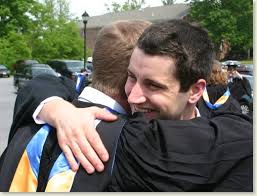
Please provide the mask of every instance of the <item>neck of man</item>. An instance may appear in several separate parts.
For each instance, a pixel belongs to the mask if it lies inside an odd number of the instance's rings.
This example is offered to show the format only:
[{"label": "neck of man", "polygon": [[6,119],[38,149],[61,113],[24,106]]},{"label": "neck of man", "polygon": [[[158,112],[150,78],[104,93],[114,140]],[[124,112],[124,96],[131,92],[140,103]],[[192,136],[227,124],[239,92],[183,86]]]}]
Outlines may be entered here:
[{"label": "neck of man", "polygon": [[131,110],[126,97],[122,97],[121,95],[114,94],[98,88],[96,84],[95,86],[93,82],[90,86],[93,88],[94,88],[100,91],[113,99],[123,107],[123,109],[128,113],[126,114],[130,114],[131,112]]},{"label": "neck of man", "polygon": [[118,95],[119,96],[112,95],[114,96],[109,96],[111,97],[119,103],[124,109],[127,113],[127,114],[131,114],[131,109],[127,101],[127,98],[124,98]]},{"label": "neck of man", "polygon": [[181,120],[189,120],[197,117],[196,105],[195,104],[191,104],[187,106],[184,111],[180,119]]}]

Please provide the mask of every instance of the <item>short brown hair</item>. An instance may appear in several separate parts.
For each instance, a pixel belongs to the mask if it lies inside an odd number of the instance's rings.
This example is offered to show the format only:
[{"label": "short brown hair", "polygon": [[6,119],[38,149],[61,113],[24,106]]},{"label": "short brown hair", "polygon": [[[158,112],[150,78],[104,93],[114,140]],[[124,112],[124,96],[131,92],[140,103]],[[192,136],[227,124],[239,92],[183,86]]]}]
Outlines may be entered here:
[{"label": "short brown hair", "polygon": [[211,72],[211,68],[214,55],[214,47],[206,29],[205,29],[198,24],[193,23],[180,19],[173,19],[173,20],[158,22],[148,27],[140,37],[138,41],[137,47],[140,49],[146,54],[153,56],[157,55],[162,56],[167,56],[171,58],[175,63],[176,69],[174,75],[180,83],[180,92],[184,92],[188,91],[190,87],[200,79],[205,79],[206,81]]},{"label": "short brown hair", "polygon": [[126,97],[124,89],[125,84],[127,77],[127,68],[129,64],[130,58],[138,39],[143,32],[151,23],[147,21],[139,20],[125,20],[123,21],[117,21],[113,23],[102,28],[98,33],[93,53],[93,68],[92,87],[93,87],[107,94],[112,96],[119,95],[123,98]]},{"label": "short brown hair", "polygon": [[227,83],[227,74],[226,72],[222,70],[221,63],[219,61],[215,60],[214,61],[212,67],[212,71],[210,76],[207,81],[207,84],[210,85],[217,85],[221,84],[222,85],[226,85]]}]

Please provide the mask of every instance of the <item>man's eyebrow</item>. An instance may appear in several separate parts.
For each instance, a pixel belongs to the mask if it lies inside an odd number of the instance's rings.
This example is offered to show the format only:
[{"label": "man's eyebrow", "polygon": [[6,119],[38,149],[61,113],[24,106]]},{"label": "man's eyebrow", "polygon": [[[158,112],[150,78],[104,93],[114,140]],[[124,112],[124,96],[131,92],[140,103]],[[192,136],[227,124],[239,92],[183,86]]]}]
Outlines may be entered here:
[{"label": "man's eyebrow", "polygon": [[168,86],[166,84],[162,83],[161,83],[158,81],[157,81],[150,79],[145,79],[145,81],[146,83],[154,85],[159,87],[163,89],[168,89]]}]

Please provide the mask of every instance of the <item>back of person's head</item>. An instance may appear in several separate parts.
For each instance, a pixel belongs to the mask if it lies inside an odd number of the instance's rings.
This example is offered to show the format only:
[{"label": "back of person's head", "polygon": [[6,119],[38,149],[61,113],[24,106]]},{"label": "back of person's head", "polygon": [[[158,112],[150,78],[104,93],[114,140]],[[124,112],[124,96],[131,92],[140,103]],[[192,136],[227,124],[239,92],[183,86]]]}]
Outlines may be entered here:
[{"label": "back of person's head", "polygon": [[147,21],[139,20],[125,20],[123,21],[118,21],[104,27],[98,33],[94,48],[93,55],[93,68],[92,87],[93,87],[111,96],[119,95],[124,98],[126,98],[124,88],[127,77],[127,67],[128,67],[131,55],[139,37],[143,32],[151,23]]},{"label": "back of person's head", "polygon": [[210,85],[226,85],[227,83],[227,73],[223,70],[222,69],[221,63],[219,61],[215,60],[214,60],[212,68],[212,71],[210,76],[207,81],[207,84]]},{"label": "back of person's head", "polygon": [[195,24],[191,24],[183,20],[171,20],[153,24],[147,28],[141,36],[138,41],[138,45],[137,46],[147,54],[152,55],[161,55],[171,57],[175,62],[176,67],[175,76],[180,82],[180,92],[186,92],[190,87],[193,84],[199,79],[203,79],[207,80],[211,72],[211,68],[214,55],[214,49],[213,44],[210,39],[207,31],[203,28]]}]

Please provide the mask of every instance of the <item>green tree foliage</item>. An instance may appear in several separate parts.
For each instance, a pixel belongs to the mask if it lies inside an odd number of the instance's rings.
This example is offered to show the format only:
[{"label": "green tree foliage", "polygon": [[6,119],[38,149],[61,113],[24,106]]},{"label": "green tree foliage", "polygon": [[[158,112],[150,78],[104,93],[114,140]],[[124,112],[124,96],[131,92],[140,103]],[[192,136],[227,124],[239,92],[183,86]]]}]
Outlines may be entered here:
[{"label": "green tree foliage", "polygon": [[0,57],[1,63],[8,65],[9,68],[13,68],[9,65],[12,65],[16,60],[17,59],[30,59],[31,57],[31,48],[27,45],[26,38],[26,37],[19,33],[17,33],[13,31],[9,32],[8,36],[3,39],[4,38],[0,38]]},{"label": "green tree foliage", "polygon": [[34,0],[0,0],[0,27],[1,25],[0,32],[0,36],[4,36],[8,34],[11,31],[25,33],[29,31],[30,27],[33,22],[32,18],[34,17],[32,12],[33,8],[33,6],[37,4],[38,2]]},{"label": "green tree foliage", "polygon": [[0,62],[11,66],[16,60],[23,59],[35,59],[44,62],[47,60],[55,58],[64,59],[83,59],[83,39],[81,36],[77,21],[70,16],[68,0],[0,0]]},{"label": "green tree foliage", "polygon": [[46,30],[41,36],[36,39],[32,40],[32,44],[33,50],[32,56],[39,60],[43,62],[50,59],[81,59],[83,55],[83,40],[78,30],[77,25],[75,22],[69,22],[69,23],[59,26],[51,30]]},{"label": "green tree foliage", "polygon": [[189,17],[190,20],[199,22],[206,28],[207,28],[212,39],[218,48],[222,40],[228,41],[232,50],[243,50],[252,49],[253,45],[253,2],[249,0],[191,0],[190,4],[191,6]]},{"label": "green tree foliage", "polygon": [[165,5],[173,5],[175,2],[175,0],[161,0],[164,6]]},{"label": "green tree foliage", "polygon": [[127,0],[127,1],[123,3],[125,4],[121,4],[114,2],[111,3],[111,6],[110,6],[107,4],[105,4],[105,6],[108,12],[116,12],[114,13],[125,11],[133,10],[137,10],[141,9],[144,4],[145,4],[145,0]]},{"label": "green tree foliage", "polygon": [[81,59],[83,55],[83,40],[80,34],[76,21],[70,19],[69,6],[66,0],[44,0],[44,5],[40,13],[40,17],[35,26],[34,32],[30,36],[30,42],[33,49],[32,56],[42,62],[44,62],[50,59]]}]

